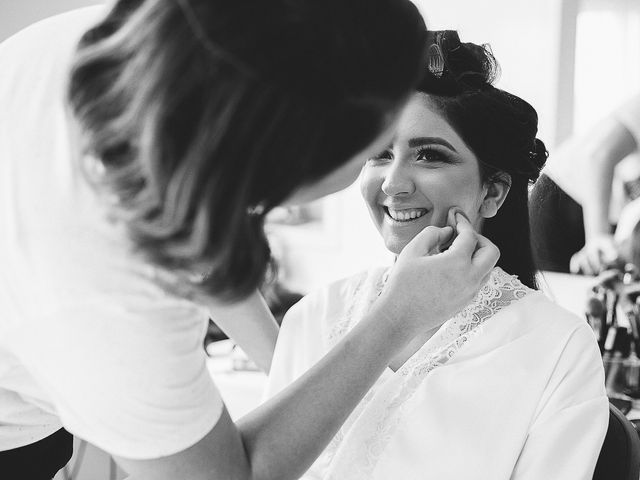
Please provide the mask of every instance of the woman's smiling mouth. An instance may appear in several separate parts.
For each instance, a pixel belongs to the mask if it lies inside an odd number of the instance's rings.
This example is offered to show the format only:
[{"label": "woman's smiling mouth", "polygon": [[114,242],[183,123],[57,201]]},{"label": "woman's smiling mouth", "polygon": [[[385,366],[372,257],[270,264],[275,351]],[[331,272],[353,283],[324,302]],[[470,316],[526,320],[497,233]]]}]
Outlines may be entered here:
[{"label": "woman's smiling mouth", "polygon": [[413,208],[397,209],[386,206],[382,206],[386,216],[392,220],[398,222],[410,222],[418,219],[426,214],[428,210],[424,208]]}]

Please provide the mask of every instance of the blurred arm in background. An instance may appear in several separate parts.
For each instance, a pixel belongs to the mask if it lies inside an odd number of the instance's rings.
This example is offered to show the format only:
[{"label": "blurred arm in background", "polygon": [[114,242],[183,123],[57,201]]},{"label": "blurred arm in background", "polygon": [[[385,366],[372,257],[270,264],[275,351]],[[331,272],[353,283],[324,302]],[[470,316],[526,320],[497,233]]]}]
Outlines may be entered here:
[{"label": "blurred arm in background", "polygon": [[[540,268],[545,270],[592,274],[596,274],[618,258],[619,254],[613,235],[609,216],[611,205],[612,188],[616,166],[624,159],[638,150],[638,139],[640,135],[640,95],[631,99],[624,105],[585,133],[575,135],[553,152],[541,178],[532,191],[530,214],[535,254]],[[640,161],[638,161],[638,176],[630,185],[631,200],[636,190],[640,197]],[[638,183],[638,189],[633,188],[634,182]]]}]

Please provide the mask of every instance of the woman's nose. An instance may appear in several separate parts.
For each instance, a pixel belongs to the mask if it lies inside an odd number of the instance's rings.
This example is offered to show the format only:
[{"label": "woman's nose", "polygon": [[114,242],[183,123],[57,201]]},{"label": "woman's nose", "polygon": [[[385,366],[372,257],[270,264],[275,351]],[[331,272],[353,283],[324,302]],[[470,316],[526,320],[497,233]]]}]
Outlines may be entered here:
[{"label": "woman's nose", "polygon": [[398,162],[395,162],[386,169],[384,176],[384,180],[381,187],[382,191],[388,196],[394,196],[409,195],[415,192],[415,186],[411,177],[408,167]]}]

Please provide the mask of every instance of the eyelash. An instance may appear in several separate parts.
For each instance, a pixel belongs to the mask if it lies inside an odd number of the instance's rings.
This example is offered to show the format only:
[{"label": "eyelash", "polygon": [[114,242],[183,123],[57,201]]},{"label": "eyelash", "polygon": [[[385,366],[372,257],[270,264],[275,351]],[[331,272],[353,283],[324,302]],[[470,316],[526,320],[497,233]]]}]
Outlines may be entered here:
[{"label": "eyelash", "polygon": [[[418,162],[427,163],[451,163],[447,155],[441,152],[437,149],[429,146],[424,146],[419,148],[416,152],[415,160]],[[393,160],[393,154],[391,150],[388,149],[369,159],[370,162]],[[423,159],[419,157],[427,157]]]},{"label": "eyelash", "polygon": [[[416,160],[421,162],[432,163],[450,163],[446,155],[434,148],[430,147],[421,147],[417,152],[416,156]],[[421,156],[425,156],[436,157],[431,159],[426,158],[424,159],[420,159]]]},{"label": "eyelash", "polygon": [[392,152],[388,149],[379,154],[369,159],[369,160],[373,161],[382,160],[389,160],[393,158]]}]

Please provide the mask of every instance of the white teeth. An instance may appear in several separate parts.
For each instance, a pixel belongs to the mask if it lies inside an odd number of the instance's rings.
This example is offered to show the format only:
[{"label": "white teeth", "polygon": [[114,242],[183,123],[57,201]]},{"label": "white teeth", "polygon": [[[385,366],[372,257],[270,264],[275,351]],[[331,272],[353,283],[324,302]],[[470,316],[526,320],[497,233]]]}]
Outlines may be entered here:
[{"label": "white teeth", "polygon": [[428,212],[424,209],[413,209],[397,210],[390,208],[386,208],[387,211],[390,217],[397,221],[408,221],[419,218]]}]

